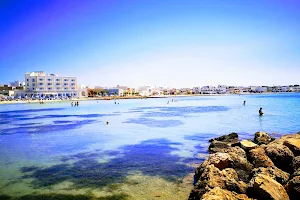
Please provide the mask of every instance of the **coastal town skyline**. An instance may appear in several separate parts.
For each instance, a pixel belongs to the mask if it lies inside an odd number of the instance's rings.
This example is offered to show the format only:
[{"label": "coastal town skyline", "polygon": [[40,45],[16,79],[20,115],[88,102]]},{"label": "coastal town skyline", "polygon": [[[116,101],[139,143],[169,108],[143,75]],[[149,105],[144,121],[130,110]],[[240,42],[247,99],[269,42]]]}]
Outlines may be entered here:
[{"label": "coastal town skyline", "polygon": [[84,84],[93,86],[100,85],[129,85],[136,87],[143,85],[170,87],[192,87],[196,85],[282,85],[297,84],[300,72],[299,43],[300,27],[298,22],[300,18],[299,1],[270,1],[266,0],[258,2],[248,1],[181,1],[99,1],[95,0],[87,1],[70,1],[66,0],[46,2],[31,0],[29,1],[7,1],[0,6],[0,45],[5,48],[0,48],[0,65],[1,83],[5,83],[15,80],[21,80],[26,72],[40,70],[58,73],[62,76],[69,75],[78,77]]}]

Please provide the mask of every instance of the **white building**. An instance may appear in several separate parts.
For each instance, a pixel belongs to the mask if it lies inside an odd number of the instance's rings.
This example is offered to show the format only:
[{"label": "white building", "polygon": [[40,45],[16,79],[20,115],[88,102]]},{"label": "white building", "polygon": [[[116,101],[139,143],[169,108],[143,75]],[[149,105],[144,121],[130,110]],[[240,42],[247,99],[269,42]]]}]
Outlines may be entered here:
[{"label": "white building", "polygon": [[226,94],[228,92],[227,87],[226,85],[218,85],[216,89],[217,94]]},{"label": "white building", "polygon": [[142,86],[138,88],[138,91],[139,95],[144,96],[150,96],[152,92],[151,89],[151,87],[149,86]]},{"label": "white building", "polygon": [[300,86],[298,85],[292,85],[290,86],[289,87],[290,91],[293,92],[300,92]]},{"label": "white building", "polygon": [[216,94],[217,93],[216,88],[215,86],[203,86],[201,89],[201,94]]},{"label": "white building", "polygon": [[25,91],[24,96],[33,97],[45,98],[46,97],[77,97],[86,96],[86,91],[77,87],[77,78],[75,77],[61,77],[54,74],[47,74],[41,71],[37,71],[39,72],[30,72],[25,74]]}]

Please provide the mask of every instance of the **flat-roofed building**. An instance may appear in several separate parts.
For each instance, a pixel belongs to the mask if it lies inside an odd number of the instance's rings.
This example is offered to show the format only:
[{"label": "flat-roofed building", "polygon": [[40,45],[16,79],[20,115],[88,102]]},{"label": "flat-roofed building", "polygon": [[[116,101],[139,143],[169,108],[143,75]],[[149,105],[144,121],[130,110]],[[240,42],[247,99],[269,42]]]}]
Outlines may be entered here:
[{"label": "flat-roofed building", "polygon": [[82,92],[80,88],[77,87],[77,78],[75,77],[64,77],[58,76],[54,74],[45,74],[47,73],[40,71],[36,71],[38,72],[29,72],[25,74],[25,91],[24,95],[27,96],[31,97],[33,96],[42,98],[45,97],[78,97],[82,96]]}]

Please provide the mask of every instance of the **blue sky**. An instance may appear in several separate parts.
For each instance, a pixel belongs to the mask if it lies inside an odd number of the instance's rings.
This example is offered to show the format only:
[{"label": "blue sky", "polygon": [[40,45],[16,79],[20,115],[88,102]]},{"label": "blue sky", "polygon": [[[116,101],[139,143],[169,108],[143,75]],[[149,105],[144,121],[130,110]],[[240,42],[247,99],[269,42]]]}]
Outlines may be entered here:
[{"label": "blue sky", "polygon": [[0,0],[0,83],[4,84],[16,80],[23,80],[25,72],[34,71],[43,71],[65,76],[77,76],[82,84],[93,86],[97,85],[106,86],[121,85],[136,86],[140,85],[186,87],[221,84],[234,85],[255,85],[300,84],[300,1],[292,0],[263,0],[259,1],[249,0],[150,0],[88,0]]}]

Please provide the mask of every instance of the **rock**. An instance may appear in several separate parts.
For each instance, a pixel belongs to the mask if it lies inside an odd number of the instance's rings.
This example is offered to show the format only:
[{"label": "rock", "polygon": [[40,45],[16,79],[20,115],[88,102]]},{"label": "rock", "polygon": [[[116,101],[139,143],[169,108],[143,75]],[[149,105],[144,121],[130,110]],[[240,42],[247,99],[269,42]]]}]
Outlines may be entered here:
[{"label": "rock", "polygon": [[258,175],[253,177],[249,183],[248,185],[247,194],[250,197],[257,198],[255,199],[272,200],[289,200],[289,197],[283,186],[270,177],[262,174],[258,174]]},{"label": "rock", "polygon": [[218,141],[224,142],[227,143],[237,143],[238,141],[238,137],[237,133],[233,133],[226,135],[216,138],[209,140],[209,142]]},{"label": "rock", "polygon": [[227,189],[238,193],[246,193],[247,188],[247,184],[244,182],[239,180],[237,172],[233,169],[231,168],[227,168],[221,171],[218,168],[211,164],[205,167],[201,175],[197,181],[194,189],[191,193],[190,195],[190,199],[199,199],[206,192],[214,188],[218,187],[223,189]]},{"label": "rock", "polygon": [[264,144],[268,144],[275,139],[271,137],[266,133],[264,132],[256,132],[254,138],[254,142],[258,144],[259,145]]},{"label": "rock", "polygon": [[288,193],[291,200],[299,200],[300,198],[300,176],[296,176],[292,178],[287,184],[285,188],[286,188],[287,193]]},{"label": "rock", "polygon": [[234,192],[229,191],[224,189],[219,188],[215,188],[206,193],[202,196],[202,200],[248,200],[249,198],[244,194],[238,194]]},{"label": "rock", "polygon": [[247,185],[245,182],[241,181],[239,181],[238,175],[236,171],[234,169],[230,168],[225,168],[227,169],[222,170],[223,178],[225,184],[225,188],[228,190],[233,191],[244,194],[246,193]]},{"label": "rock", "polygon": [[223,152],[223,150],[228,148],[231,146],[227,143],[218,141],[212,141],[208,148],[210,153],[211,153]]},{"label": "rock", "polygon": [[241,146],[241,148],[245,150],[249,150],[254,149],[258,147],[258,145],[254,143],[250,140],[244,140],[240,142]]},{"label": "rock", "polygon": [[273,162],[277,167],[287,172],[292,172],[292,170],[291,163],[294,156],[293,152],[287,147],[283,145],[279,144],[269,144],[265,149],[265,151],[267,155]]},{"label": "rock", "polygon": [[254,167],[254,168],[263,167],[269,167],[274,166],[274,164],[271,159],[267,156],[264,149],[262,148],[257,148],[249,151],[249,159],[252,163]]},{"label": "rock", "polygon": [[213,165],[219,169],[222,170],[229,167],[232,167],[233,163],[233,162],[229,154],[225,153],[213,153],[215,154],[210,154],[208,158],[196,169],[196,178],[198,179],[201,175],[207,166],[212,165]]},{"label": "rock", "polygon": [[298,157],[294,157],[292,161],[292,165],[294,172],[298,170],[300,170],[300,156],[296,156]]},{"label": "rock", "polygon": [[250,178],[251,178],[260,174],[266,175],[272,178],[276,181],[280,183],[281,184],[286,184],[288,182],[290,175],[287,173],[281,170],[275,166],[271,166],[273,167],[268,167],[266,168],[262,167],[256,168],[251,171]]},{"label": "rock", "polygon": [[287,146],[294,154],[296,156],[300,156],[300,139],[298,138],[290,138],[286,139],[283,143],[283,145]]},{"label": "rock", "polygon": [[213,165],[209,165],[205,167],[196,184],[194,189],[191,193],[190,195],[190,199],[200,199],[203,194],[207,191],[216,187],[225,188],[225,185],[223,177],[223,173],[218,168]]},{"label": "rock", "polygon": [[248,162],[247,158],[244,157],[239,154],[237,154],[232,152],[227,153],[229,154],[233,162],[233,167],[236,171],[240,180],[247,182],[248,181],[248,177],[250,173],[253,168],[253,166]]}]

